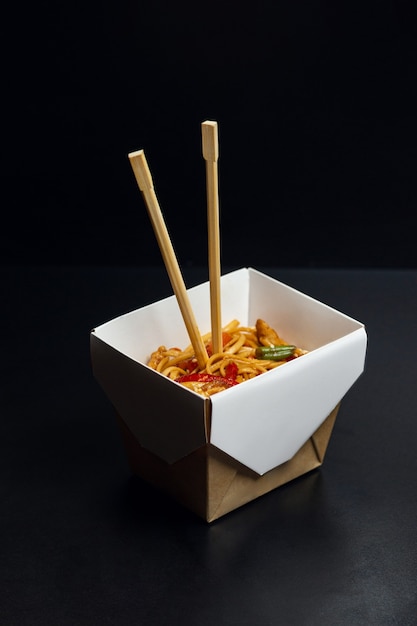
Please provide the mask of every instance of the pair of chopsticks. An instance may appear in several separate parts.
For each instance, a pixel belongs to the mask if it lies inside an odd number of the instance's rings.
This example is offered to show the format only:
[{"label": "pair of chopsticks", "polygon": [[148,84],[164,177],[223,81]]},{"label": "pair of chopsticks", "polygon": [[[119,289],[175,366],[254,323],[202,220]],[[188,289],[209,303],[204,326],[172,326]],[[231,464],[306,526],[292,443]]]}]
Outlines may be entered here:
[{"label": "pair of chopsticks", "polygon": [[[152,226],[161,252],[166,269],[200,368],[204,368],[208,359],[207,351],[198,328],[178,262],[173,247],[159,204],[155,191],[149,167],[143,150],[138,150],[128,155],[138,186],[143,195]],[[221,304],[220,291],[220,279],[221,275],[220,260],[219,213],[218,186],[218,172],[217,165],[219,149],[218,144],[218,131],[217,122],[211,121],[206,121],[201,124],[202,136],[202,151],[206,164],[207,210],[208,234],[208,248],[211,324],[213,353],[222,350]]]}]

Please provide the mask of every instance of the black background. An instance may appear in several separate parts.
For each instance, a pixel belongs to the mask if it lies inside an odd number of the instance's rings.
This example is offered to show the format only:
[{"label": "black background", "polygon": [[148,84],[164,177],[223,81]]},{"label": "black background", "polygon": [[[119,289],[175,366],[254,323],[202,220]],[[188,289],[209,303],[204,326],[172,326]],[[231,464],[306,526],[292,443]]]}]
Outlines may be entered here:
[{"label": "black background", "polygon": [[107,1],[100,3],[34,3],[3,10],[3,95],[1,184],[4,212],[0,243],[1,264],[128,265],[161,265],[161,257],[127,158],[128,151],[145,149],[158,196],[182,266],[206,265],[205,171],[201,151],[200,123],[206,119],[218,120],[220,139],[220,185],[222,261],[229,266],[368,267],[417,267],[414,235],[417,219],[417,63],[416,24],[410,2],[288,2],[261,0],[256,3],[218,2],[123,1],[118,3]]},{"label": "black background", "polygon": [[[417,65],[416,24],[411,2],[235,2],[120,1],[55,3],[41,1],[2,7],[1,31],[2,92],[0,273],[3,292],[1,463],[0,621],[8,626],[160,624],[169,617],[171,624],[258,624],[412,626],[416,613],[416,456],[412,444],[416,438],[415,366],[417,174]],[[92,326],[172,294],[157,245],[127,158],[129,151],[145,148],[158,194],[188,285],[203,281],[206,266],[205,181],[199,124],[206,119],[218,120],[220,132],[220,187],[223,267],[275,268],[271,275],[365,323],[370,341],[365,373],[343,402],[323,469],[241,508],[210,527],[131,476],[109,402],[91,376],[88,339]]]}]

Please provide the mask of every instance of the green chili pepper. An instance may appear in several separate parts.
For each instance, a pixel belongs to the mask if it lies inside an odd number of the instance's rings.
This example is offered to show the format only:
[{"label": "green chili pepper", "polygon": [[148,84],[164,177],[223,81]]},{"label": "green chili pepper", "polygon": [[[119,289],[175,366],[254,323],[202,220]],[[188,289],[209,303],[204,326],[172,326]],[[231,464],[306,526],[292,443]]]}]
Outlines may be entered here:
[{"label": "green chili pepper", "polygon": [[278,361],[284,360],[293,355],[293,354],[297,346],[291,345],[278,345],[280,346],[257,347],[255,353],[255,354],[258,359]]}]

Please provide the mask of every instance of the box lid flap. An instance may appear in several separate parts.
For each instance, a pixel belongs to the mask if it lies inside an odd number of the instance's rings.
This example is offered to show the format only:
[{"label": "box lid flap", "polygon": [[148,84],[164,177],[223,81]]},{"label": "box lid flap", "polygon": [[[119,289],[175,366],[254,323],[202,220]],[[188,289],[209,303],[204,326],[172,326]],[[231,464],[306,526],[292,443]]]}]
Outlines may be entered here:
[{"label": "box lid flap", "polygon": [[172,463],[200,447],[206,443],[210,406],[209,400],[188,392],[188,390],[121,353],[98,338],[93,330],[90,339],[93,373],[118,413],[141,445],[167,462]]}]

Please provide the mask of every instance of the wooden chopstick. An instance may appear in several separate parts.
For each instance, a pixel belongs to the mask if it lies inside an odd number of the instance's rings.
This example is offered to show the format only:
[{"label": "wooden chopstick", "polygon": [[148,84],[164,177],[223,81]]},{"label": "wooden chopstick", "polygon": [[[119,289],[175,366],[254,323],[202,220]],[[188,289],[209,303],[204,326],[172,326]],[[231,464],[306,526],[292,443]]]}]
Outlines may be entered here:
[{"label": "wooden chopstick", "polygon": [[211,328],[213,353],[221,352],[223,348],[221,314],[221,299],[220,280],[221,276],[220,255],[219,212],[218,181],[218,158],[219,154],[217,122],[208,120],[202,123],[202,150],[206,165],[207,209],[208,233],[208,250],[211,318]]},{"label": "wooden chopstick", "polygon": [[148,212],[157,240],[182,316],[200,368],[204,368],[208,359],[207,351],[198,328],[185,285],[171,241],[159,204],[154,188],[151,175],[143,149],[128,154],[129,159],[138,185],[143,195]]}]

